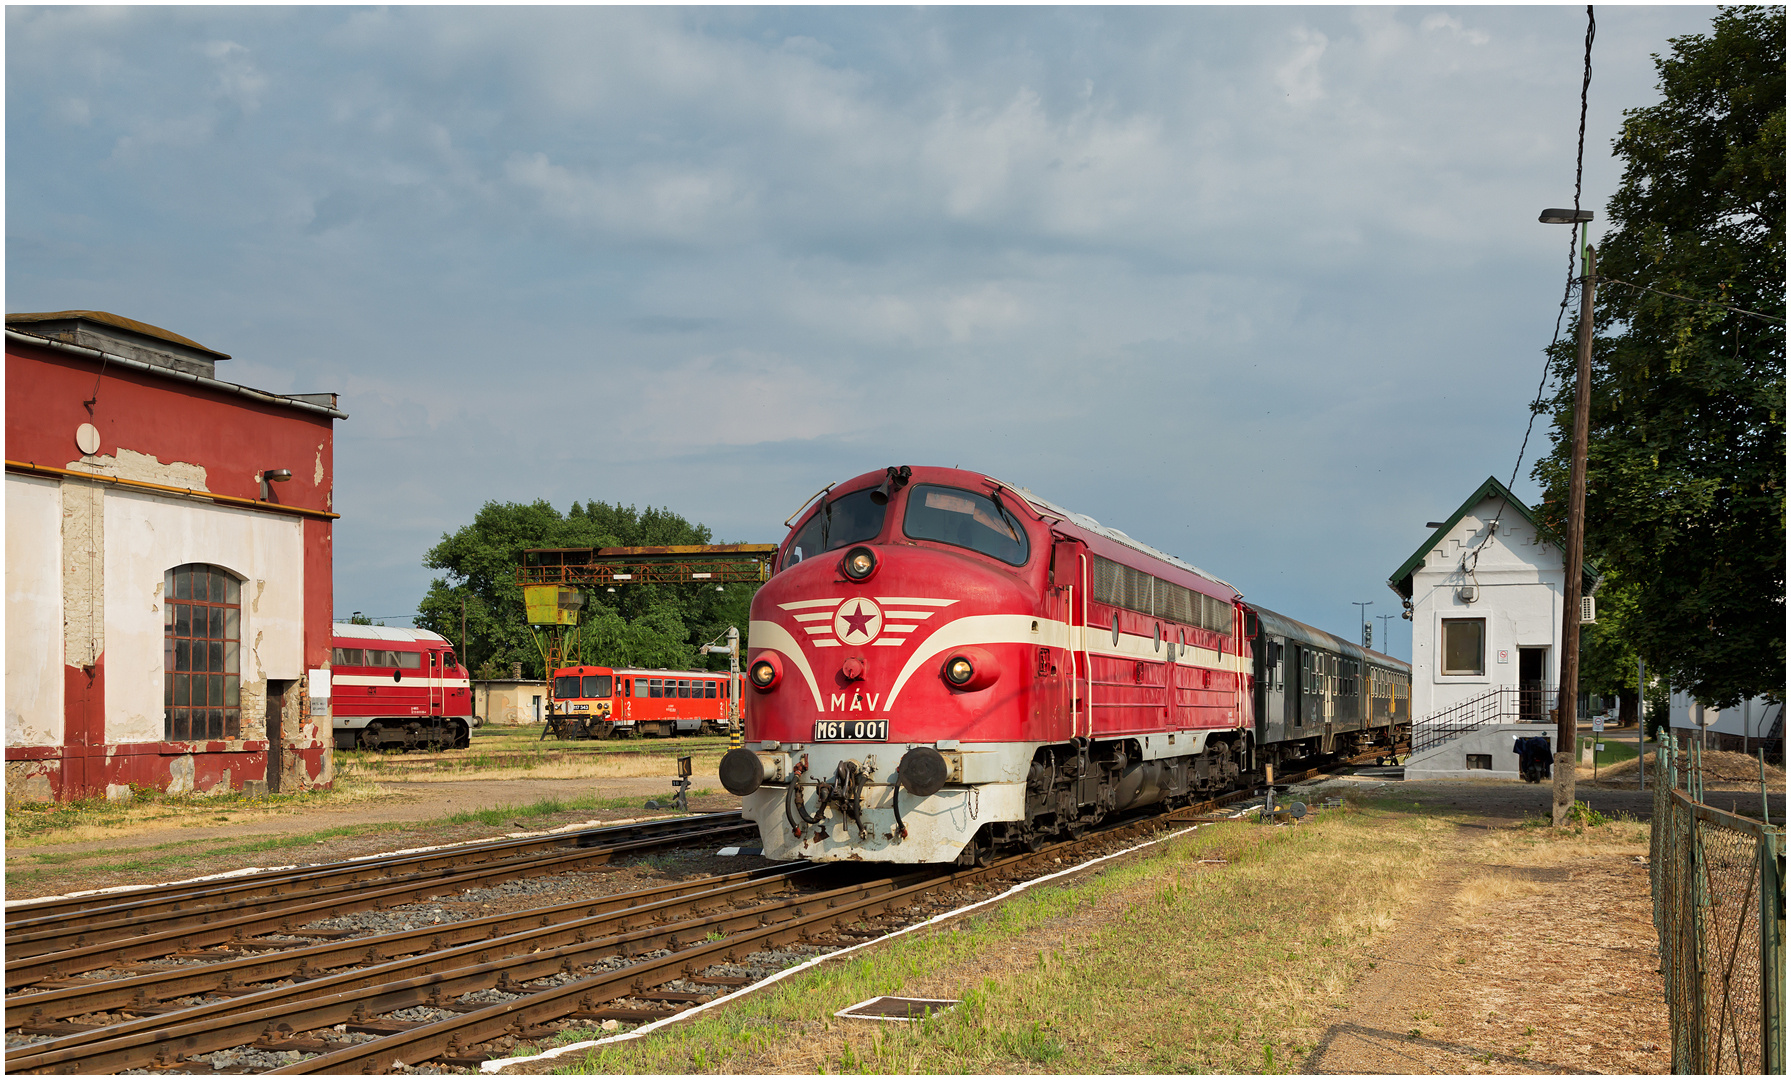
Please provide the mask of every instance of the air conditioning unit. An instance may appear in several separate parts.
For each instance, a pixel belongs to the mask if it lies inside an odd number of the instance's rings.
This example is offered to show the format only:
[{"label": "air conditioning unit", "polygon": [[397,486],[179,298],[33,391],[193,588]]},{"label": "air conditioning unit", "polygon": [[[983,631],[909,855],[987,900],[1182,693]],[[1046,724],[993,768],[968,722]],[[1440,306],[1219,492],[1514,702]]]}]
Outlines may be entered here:
[{"label": "air conditioning unit", "polygon": [[1582,596],[1580,602],[1581,609],[1580,614],[1580,624],[1593,624],[1597,622],[1595,597],[1589,596]]},{"label": "air conditioning unit", "polygon": [[1472,585],[1465,585],[1457,588],[1456,593],[1457,600],[1465,604],[1471,604],[1477,601],[1479,594],[1478,586]]}]

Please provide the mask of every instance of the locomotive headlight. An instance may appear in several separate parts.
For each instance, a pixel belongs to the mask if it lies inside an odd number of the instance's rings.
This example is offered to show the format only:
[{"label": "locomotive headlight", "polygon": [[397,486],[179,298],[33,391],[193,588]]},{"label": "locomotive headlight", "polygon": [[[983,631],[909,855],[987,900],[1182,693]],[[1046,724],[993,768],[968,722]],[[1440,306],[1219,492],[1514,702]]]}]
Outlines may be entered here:
[{"label": "locomotive headlight", "polygon": [[842,561],[842,570],[847,577],[854,581],[863,581],[868,579],[877,569],[877,559],[874,552],[866,546],[857,546],[849,549]]},{"label": "locomotive headlight", "polygon": [[986,649],[972,646],[958,649],[948,654],[939,675],[952,691],[970,692],[982,690],[994,684],[1001,677],[1001,665],[994,655]]},{"label": "locomotive headlight", "polygon": [[755,688],[762,691],[771,689],[778,681],[781,675],[781,665],[772,657],[766,656],[757,660],[749,668],[748,677]]}]

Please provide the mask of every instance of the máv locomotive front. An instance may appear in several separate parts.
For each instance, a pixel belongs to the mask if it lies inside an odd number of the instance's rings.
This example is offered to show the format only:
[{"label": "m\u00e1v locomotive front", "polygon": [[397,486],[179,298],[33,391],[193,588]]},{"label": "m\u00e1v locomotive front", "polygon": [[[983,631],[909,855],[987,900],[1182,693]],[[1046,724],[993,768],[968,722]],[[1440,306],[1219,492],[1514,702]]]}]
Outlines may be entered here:
[{"label": "m\u00e1v locomotive front", "polygon": [[1232,787],[1250,759],[1250,647],[1240,594],[1225,582],[1098,523],[975,472],[903,466],[860,476],[823,492],[780,545],[776,571],[753,599],[744,714],[746,745],[723,758],[721,780],[758,824],[768,857],[920,863],[978,860],[1005,846],[1037,847],[1055,835],[1075,835],[1110,813],[1160,802],[1173,804]]}]

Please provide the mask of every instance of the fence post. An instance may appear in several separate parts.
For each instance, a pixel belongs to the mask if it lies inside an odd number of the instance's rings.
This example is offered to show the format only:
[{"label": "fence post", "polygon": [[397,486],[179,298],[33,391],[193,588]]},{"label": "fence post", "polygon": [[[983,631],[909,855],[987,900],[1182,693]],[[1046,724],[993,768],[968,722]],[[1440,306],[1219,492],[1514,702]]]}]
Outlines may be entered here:
[{"label": "fence post", "polygon": [[1785,928],[1783,854],[1779,849],[1778,838],[1769,827],[1756,847],[1761,861],[1760,874],[1762,884],[1759,919],[1761,966],[1762,1072],[1767,1075],[1783,1075],[1786,1071],[1785,1039],[1786,1031],[1786,1006],[1783,982],[1785,970]]}]

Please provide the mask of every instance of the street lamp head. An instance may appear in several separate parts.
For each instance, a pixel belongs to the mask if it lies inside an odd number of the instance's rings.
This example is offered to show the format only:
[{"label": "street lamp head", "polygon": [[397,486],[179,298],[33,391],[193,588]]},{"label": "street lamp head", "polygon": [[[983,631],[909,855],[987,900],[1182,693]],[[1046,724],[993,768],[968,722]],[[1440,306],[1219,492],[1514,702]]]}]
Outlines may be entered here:
[{"label": "street lamp head", "polygon": [[1570,208],[1551,208],[1543,210],[1539,216],[1539,222],[1550,224],[1575,224],[1594,220],[1594,213],[1590,210],[1582,210],[1576,211]]}]

